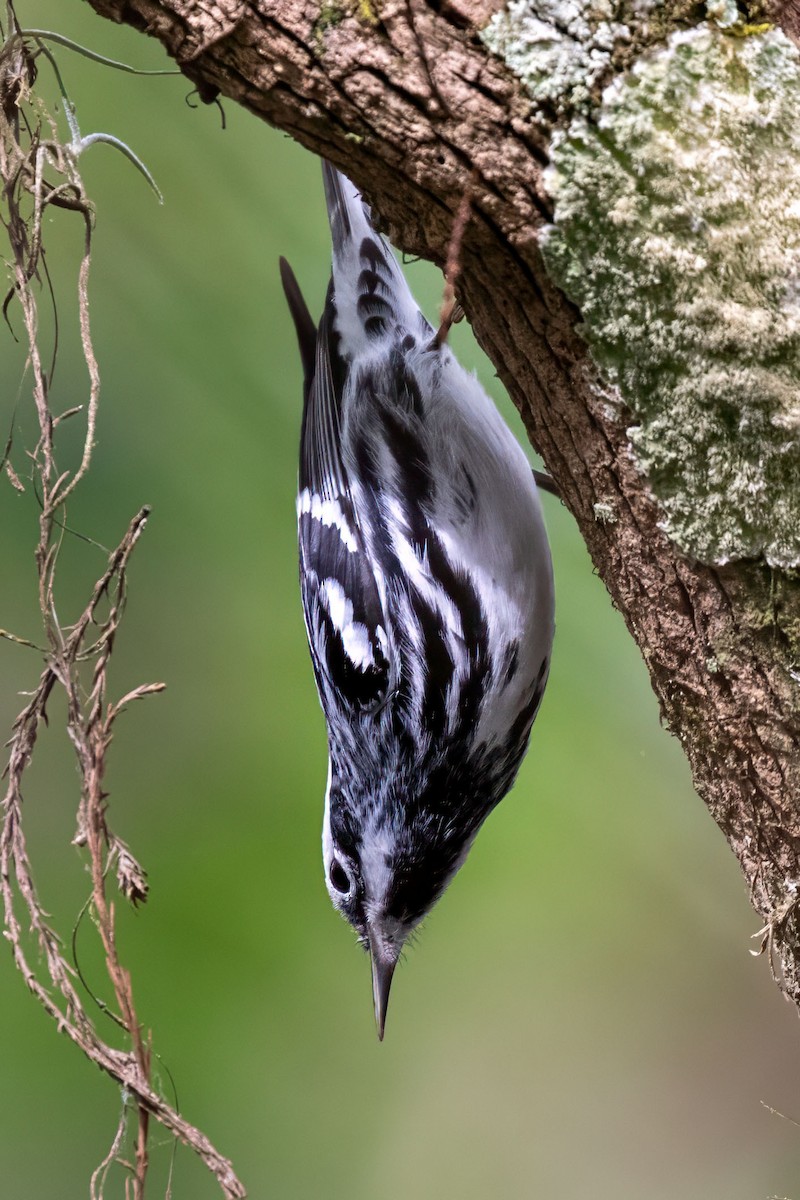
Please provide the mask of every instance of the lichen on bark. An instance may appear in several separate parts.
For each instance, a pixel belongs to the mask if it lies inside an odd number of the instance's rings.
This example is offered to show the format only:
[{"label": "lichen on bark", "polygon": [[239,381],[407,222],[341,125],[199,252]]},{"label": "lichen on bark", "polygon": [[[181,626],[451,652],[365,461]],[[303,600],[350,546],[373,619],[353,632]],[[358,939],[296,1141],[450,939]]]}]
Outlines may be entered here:
[{"label": "lichen on bark", "polygon": [[[617,43],[630,41],[631,33],[621,17],[620,0],[510,0],[508,6],[493,16],[480,36],[488,48],[498,55],[521,81],[534,100],[550,102],[559,112],[589,103],[593,87],[609,72],[613,52]],[[649,0],[641,0],[643,8]]]},{"label": "lichen on bark", "polygon": [[772,29],[741,38],[708,25],[672,35],[665,47],[649,53],[605,90],[599,110],[591,119],[578,115],[554,137],[547,185],[555,203],[555,219],[541,243],[549,271],[582,312],[582,332],[598,364],[615,383],[636,421],[629,433],[636,458],[664,512],[663,528],[682,550],[709,564],[762,556],[772,566],[800,565],[800,401],[796,387],[800,371],[800,55],[782,32]]}]

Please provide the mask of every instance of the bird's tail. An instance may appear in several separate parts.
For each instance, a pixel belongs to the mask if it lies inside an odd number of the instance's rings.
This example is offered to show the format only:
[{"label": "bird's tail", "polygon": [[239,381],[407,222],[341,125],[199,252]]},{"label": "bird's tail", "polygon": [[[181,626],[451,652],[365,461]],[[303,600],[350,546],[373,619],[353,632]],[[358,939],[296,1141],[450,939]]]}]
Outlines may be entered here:
[{"label": "bird's tail", "polygon": [[373,231],[368,210],[358,191],[348,178],[331,165],[326,159],[322,163],[324,189],[333,244],[334,255],[341,254],[355,238],[362,238]]},{"label": "bird's tail", "polygon": [[430,329],[412,296],[403,274],[389,246],[373,226],[368,207],[355,187],[346,176],[324,160],[323,176],[333,247],[333,273],[334,295],[338,316],[337,327],[342,339],[342,350],[346,357],[367,353],[387,338],[396,338],[399,326],[415,336],[425,337]]}]

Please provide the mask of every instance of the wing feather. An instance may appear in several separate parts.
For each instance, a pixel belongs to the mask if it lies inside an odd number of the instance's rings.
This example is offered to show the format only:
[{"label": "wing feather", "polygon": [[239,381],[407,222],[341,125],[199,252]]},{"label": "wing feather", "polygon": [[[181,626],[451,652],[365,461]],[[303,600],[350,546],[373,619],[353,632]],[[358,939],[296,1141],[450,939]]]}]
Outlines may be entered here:
[{"label": "wing feather", "polygon": [[298,509],[302,594],[307,630],[324,708],[334,704],[356,711],[379,707],[388,695],[391,677],[387,628],[378,584],[369,554],[363,525],[366,515],[357,512],[342,454],[343,405],[349,367],[340,354],[331,287],[316,338],[314,373],[305,402],[301,442]]},{"label": "wing feather", "polygon": [[304,400],[307,400],[308,393],[314,374],[316,342],[316,328],[305,301],[291,266],[285,258],[279,257],[280,274],[285,296],[294,322],[304,374]]}]

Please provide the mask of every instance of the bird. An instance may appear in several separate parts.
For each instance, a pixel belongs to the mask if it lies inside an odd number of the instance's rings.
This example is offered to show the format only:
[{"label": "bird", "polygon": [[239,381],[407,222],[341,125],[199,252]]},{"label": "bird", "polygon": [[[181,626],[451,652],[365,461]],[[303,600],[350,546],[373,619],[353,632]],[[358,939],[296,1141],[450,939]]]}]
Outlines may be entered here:
[{"label": "bird", "polygon": [[282,282],[298,341],[304,376],[297,505],[301,596],[310,653],[327,731],[329,757],[322,837],[325,879],[330,898],[370,954],[377,1037],[383,1041],[390,987],[403,947],[461,867],[484,820],[508,791],[518,771],[547,682],[554,632],[554,588],[551,555],[534,474],[520,445],[474,374],[464,369],[418,307],[391,247],[374,226],[369,207],[346,175],[323,159],[323,182],[332,242],[332,272],[320,321],[315,324],[288,261],[279,260]]}]

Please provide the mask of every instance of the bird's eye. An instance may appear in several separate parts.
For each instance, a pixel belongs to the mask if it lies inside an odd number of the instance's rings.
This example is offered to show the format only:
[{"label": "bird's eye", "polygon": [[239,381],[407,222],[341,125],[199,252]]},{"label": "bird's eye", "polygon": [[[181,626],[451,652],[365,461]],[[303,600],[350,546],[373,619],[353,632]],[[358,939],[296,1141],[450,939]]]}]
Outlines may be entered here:
[{"label": "bird's eye", "polygon": [[347,894],[350,889],[350,881],[346,872],[338,860],[333,859],[330,869],[330,881],[335,890],[343,894]]}]

